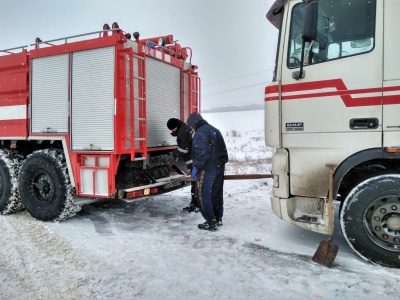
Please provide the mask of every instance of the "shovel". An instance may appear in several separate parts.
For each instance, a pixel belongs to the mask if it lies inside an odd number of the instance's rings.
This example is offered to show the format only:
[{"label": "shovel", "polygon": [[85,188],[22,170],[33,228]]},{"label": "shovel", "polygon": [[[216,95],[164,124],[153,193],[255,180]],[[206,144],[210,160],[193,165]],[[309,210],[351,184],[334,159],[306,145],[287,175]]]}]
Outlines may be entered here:
[{"label": "shovel", "polygon": [[321,241],[317,250],[312,258],[312,260],[320,264],[330,268],[332,265],[337,255],[339,249],[338,245],[333,243],[333,221],[334,217],[333,194],[333,171],[336,165],[332,164],[325,165],[329,168],[329,187],[328,218],[328,233],[329,237],[328,241]]}]

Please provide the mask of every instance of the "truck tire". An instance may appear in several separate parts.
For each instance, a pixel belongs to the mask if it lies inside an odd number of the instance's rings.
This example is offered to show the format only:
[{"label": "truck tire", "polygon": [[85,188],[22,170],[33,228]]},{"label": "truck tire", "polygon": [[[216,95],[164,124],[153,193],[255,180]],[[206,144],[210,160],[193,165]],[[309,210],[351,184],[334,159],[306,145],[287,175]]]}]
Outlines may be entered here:
[{"label": "truck tire", "polygon": [[7,149],[0,149],[0,214],[7,214],[15,212],[20,210],[24,208],[19,193],[18,184],[17,180],[23,156],[16,151]]},{"label": "truck tire", "polygon": [[29,155],[22,164],[19,176],[19,187],[21,199],[28,212],[35,218],[45,221],[60,221],[73,216],[80,210],[80,206],[74,205],[73,191],[67,169],[65,157],[62,151],[54,149],[37,150]]},{"label": "truck tire", "polygon": [[400,174],[382,174],[364,180],[355,186],[346,198],[343,204],[340,221],[341,227],[345,238],[350,246],[359,256],[368,261],[388,267],[400,267]]}]

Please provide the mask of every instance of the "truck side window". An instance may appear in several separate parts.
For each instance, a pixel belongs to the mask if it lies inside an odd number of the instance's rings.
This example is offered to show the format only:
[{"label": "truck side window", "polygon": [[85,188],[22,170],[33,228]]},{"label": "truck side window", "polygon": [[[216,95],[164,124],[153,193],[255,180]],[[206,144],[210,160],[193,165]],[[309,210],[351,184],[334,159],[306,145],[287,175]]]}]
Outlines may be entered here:
[{"label": "truck side window", "polygon": [[[314,64],[323,63],[331,60],[340,59],[372,51],[374,49],[375,37],[375,26],[376,0],[364,1],[366,0],[319,0],[319,6],[317,28],[317,37],[315,41],[305,43],[304,60],[304,66]],[[293,7],[290,26],[290,32],[288,44],[287,68],[298,68],[300,65],[301,58],[303,15],[304,3],[299,3]]]}]

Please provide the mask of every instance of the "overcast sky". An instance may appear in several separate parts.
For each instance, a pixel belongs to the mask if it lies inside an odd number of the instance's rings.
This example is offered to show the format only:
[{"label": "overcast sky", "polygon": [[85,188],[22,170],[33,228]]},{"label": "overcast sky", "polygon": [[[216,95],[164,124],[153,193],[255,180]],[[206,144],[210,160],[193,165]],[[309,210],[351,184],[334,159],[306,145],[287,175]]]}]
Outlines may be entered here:
[{"label": "overcast sky", "polygon": [[197,65],[202,84],[202,108],[207,109],[220,106],[263,103],[265,85],[271,81],[276,49],[277,31],[265,18],[266,13],[274,0],[115,0],[111,1],[96,0],[0,0],[0,18],[3,27],[1,35],[0,50],[34,43],[36,37],[40,37],[43,41],[100,30],[105,22],[111,25],[115,20],[125,32],[139,31],[142,38],[171,34],[184,47],[192,47],[193,55],[192,63]]}]

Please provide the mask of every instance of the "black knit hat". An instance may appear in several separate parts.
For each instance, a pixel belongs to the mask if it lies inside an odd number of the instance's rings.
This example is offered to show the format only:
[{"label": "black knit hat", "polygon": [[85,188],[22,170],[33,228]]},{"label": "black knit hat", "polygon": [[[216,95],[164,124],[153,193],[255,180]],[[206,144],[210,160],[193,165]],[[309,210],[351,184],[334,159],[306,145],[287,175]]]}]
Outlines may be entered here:
[{"label": "black knit hat", "polygon": [[167,123],[167,126],[169,130],[173,130],[175,128],[179,127],[181,125],[182,121],[178,119],[174,118],[170,118]]}]

